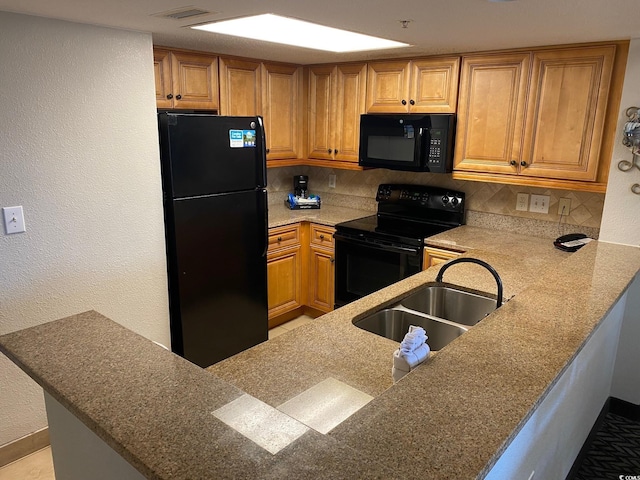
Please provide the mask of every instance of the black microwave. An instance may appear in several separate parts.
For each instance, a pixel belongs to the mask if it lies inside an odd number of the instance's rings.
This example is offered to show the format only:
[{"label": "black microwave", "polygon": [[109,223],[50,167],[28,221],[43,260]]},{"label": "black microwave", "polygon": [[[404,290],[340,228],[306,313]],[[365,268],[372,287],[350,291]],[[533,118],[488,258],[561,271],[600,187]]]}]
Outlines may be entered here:
[{"label": "black microwave", "polygon": [[455,114],[362,114],[360,122],[359,166],[366,167],[385,168],[395,170],[416,171],[438,173],[448,173],[452,171],[453,161],[453,144],[455,125]]}]

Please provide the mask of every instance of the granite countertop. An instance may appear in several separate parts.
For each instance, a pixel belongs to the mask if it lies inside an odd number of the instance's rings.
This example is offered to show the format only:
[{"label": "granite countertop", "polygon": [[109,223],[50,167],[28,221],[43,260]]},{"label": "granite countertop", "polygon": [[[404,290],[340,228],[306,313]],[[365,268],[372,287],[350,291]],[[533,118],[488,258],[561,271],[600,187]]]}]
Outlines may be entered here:
[{"label": "granite countertop", "polygon": [[269,228],[277,227],[299,222],[307,221],[330,226],[334,226],[338,223],[375,214],[375,210],[365,210],[354,208],[323,204],[320,209],[311,209],[291,210],[283,204],[277,203],[268,205],[269,211]]},{"label": "granite countertop", "polygon": [[[395,384],[391,380],[391,355],[398,344],[356,328],[351,322],[390,304],[436,278],[439,267],[433,267],[202,371],[202,370],[92,311],[0,337],[0,349],[149,479],[226,478],[483,478],[640,269],[640,248],[593,242],[572,255],[555,249],[548,240],[463,226],[428,239],[432,246],[452,245],[492,264],[503,278],[507,303]],[[278,454],[269,453],[210,414],[246,393],[275,408],[329,378],[335,379],[373,398],[361,408],[326,434],[310,429]],[[458,264],[446,271],[444,281],[494,293],[495,281],[484,269],[472,264]]]}]

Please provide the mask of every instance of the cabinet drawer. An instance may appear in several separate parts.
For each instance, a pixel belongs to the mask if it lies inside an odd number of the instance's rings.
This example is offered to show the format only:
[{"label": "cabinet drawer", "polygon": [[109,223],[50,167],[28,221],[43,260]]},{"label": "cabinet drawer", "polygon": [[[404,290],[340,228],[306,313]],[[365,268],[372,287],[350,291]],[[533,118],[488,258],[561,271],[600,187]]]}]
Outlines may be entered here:
[{"label": "cabinet drawer", "polygon": [[268,250],[271,251],[280,248],[300,244],[300,228],[299,223],[295,225],[289,225],[281,227],[277,227],[269,229],[269,245]]},{"label": "cabinet drawer", "polygon": [[315,224],[310,224],[310,244],[318,246],[324,246],[329,248],[333,248],[334,242],[333,236],[335,229],[327,226]]}]

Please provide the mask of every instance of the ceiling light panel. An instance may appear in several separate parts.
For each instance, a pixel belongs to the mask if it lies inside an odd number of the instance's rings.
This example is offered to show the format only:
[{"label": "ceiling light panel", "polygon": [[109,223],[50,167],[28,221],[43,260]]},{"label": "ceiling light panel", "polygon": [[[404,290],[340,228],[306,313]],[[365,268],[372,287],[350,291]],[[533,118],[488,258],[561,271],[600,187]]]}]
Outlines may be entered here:
[{"label": "ceiling light panel", "polygon": [[408,44],[356,33],[271,14],[258,15],[194,26],[190,28],[216,33],[313,49],[340,53],[406,47],[411,46]]}]

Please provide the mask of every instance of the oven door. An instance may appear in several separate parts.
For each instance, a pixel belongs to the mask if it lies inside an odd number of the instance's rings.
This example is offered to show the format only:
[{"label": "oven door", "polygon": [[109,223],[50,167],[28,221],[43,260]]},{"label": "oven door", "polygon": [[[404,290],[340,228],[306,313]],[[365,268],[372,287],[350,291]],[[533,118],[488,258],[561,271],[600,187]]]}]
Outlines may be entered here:
[{"label": "oven door", "polygon": [[380,289],[421,271],[422,265],[423,247],[392,245],[361,240],[339,233],[334,234],[335,246],[335,307],[338,308]]}]

